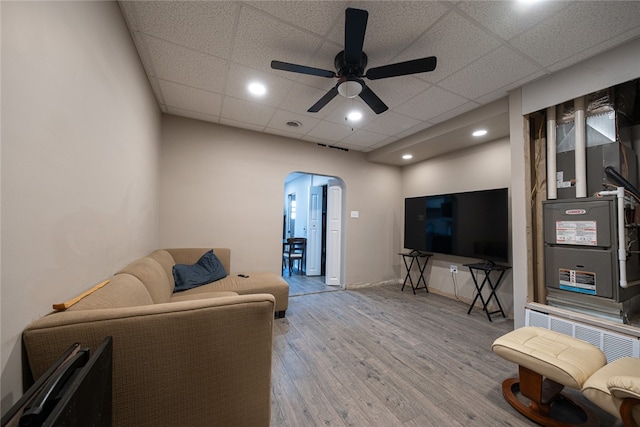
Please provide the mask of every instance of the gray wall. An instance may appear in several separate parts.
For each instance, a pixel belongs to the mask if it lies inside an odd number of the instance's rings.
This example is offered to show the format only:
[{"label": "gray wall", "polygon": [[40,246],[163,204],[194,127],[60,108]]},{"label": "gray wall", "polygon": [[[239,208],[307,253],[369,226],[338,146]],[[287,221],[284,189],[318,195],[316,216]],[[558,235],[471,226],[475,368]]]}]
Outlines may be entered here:
[{"label": "gray wall", "polygon": [[[501,139],[441,156],[403,168],[402,179],[402,189],[403,197],[412,197],[499,188],[510,188],[511,179],[510,156],[510,139]],[[478,261],[471,259],[436,254],[430,259],[426,271],[430,290],[437,293],[469,303],[474,299],[476,289],[469,271],[463,264]],[[505,275],[498,292],[498,298],[505,311],[509,313],[513,313],[513,287],[512,272],[508,271]],[[458,266],[458,275],[451,275],[449,268],[452,263]],[[476,310],[481,310],[480,301]],[[492,303],[493,310],[498,308]]]},{"label": "gray wall", "polygon": [[158,212],[158,152],[161,116],[116,2],[1,2],[2,36],[1,291],[1,344],[2,348],[1,407],[3,413],[22,395],[20,334],[29,322],[49,312],[52,304],[71,298],[157,246]]},{"label": "gray wall", "polygon": [[367,162],[363,153],[343,151],[320,147],[316,144],[172,116],[164,116],[162,136],[160,190],[160,245],[164,247],[208,245],[230,247],[232,251],[232,270],[236,272],[261,270],[281,272],[283,196],[285,179],[292,171],[339,177],[345,182],[345,215],[354,210],[361,212],[359,218],[345,217],[345,285],[378,283],[397,278],[397,254],[403,213],[400,168]]}]

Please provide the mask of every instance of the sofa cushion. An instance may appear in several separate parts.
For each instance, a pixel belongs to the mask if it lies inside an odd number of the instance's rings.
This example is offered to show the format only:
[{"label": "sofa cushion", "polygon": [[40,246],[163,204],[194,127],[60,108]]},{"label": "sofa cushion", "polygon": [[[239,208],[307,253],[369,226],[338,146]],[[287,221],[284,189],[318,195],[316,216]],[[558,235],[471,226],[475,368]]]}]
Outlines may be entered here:
[{"label": "sofa cushion", "polygon": [[149,257],[143,257],[133,262],[115,274],[121,274],[125,273],[135,276],[144,284],[152,298],[154,303],[164,303],[169,301],[173,290],[171,282],[160,263],[154,259]]},{"label": "sofa cushion", "polygon": [[67,309],[67,311],[93,310],[95,309],[116,308],[133,307],[153,304],[153,301],[147,289],[139,279],[129,274],[120,274],[111,277],[109,283],[79,301]]},{"label": "sofa cushion", "polygon": [[285,311],[288,307],[289,284],[280,276],[272,272],[250,272],[247,277],[242,277],[234,275],[230,275],[221,280],[198,287],[190,289],[180,293],[184,295],[194,295],[202,293],[225,291],[237,292],[240,295],[269,293],[274,296],[276,300],[275,311]]},{"label": "sofa cushion", "polygon": [[235,292],[227,291],[213,291],[211,292],[192,294],[177,293],[172,296],[170,302],[190,301],[206,299],[215,298],[234,296],[238,296],[239,294]]},{"label": "sofa cushion", "polygon": [[165,272],[170,282],[170,289],[173,289],[175,285],[172,271],[173,267],[176,262],[171,254],[166,250],[162,249],[158,249],[147,256],[157,261],[161,265]]},{"label": "sofa cushion", "polygon": [[186,290],[219,280],[227,276],[227,272],[225,271],[224,267],[212,250],[208,250],[196,263],[191,265],[183,264],[176,264],[173,268],[173,274],[175,285],[174,292],[178,292]]}]

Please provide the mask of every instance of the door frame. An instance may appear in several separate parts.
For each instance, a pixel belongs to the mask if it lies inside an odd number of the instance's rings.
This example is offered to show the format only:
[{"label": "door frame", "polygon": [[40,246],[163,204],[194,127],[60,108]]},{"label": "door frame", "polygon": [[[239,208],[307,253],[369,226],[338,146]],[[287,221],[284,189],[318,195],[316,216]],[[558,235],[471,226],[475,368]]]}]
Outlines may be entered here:
[{"label": "door frame", "polygon": [[[330,250],[327,243],[326,250],[321,250],[321,256],[326,259],[330,256],[334,256],[339,262],[339,281],[336,285],[343,289],[345,288],[345,263],[346,231],[345,227],[346,191],[346,183],[339,177],[301,171],[293,171],[285,179],[284,185],[283,210],[285,216],[284,221],[287,222],[287,199],[288,195],[295,191],[299,197],[302,191],[308,192],[310,187],[317,186],[315,187],[326,185],[328,189],[332,186],[340,187],[341,191],[341,198],[338,202],[340,206],[333,206],[340,213],[341,228],[340,231],[340,243],[338,247]],[[306,212],[299,211],[304,208],[308,208],[308,203],[302,203],[299,199],[296,202],[297,213],[296,223],[297,237],[307,237],[308,227],[308,221],[300,221],[303,216],[307,217]],[[322,238],[324,244],[328,241],[327,228],[323,223]],[[293,182],[302,178],[306,179],[308,182],[302,190],[295,185],[303,186],[303,181]],[[327,205],[327,212],[333,207]],[[332,253],[337,250],[339,253]],[[304,226],[299,223],[304,222]]]}]

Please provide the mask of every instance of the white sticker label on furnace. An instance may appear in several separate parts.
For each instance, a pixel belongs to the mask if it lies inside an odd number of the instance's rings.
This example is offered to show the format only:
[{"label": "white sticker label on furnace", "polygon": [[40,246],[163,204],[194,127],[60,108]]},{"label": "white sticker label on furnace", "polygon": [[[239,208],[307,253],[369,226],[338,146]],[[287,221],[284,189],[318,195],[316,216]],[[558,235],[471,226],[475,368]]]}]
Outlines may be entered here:
[{"label": "white sticker label on furnace", "polygon": [[560,244],[597,246],[597,225],[596,221],[556,221],[556,243]]}]

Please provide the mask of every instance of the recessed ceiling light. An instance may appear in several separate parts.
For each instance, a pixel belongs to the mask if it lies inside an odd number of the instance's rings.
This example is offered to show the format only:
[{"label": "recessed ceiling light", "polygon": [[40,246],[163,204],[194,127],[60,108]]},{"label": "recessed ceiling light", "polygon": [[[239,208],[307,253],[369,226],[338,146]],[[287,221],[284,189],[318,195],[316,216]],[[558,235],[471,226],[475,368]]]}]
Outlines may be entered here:
[{"label": "recessed ceiling light", "polygon": [[402,159],[407,160],[409,160],[413,158],[412,154],[404,154],[402,157]]},{"label": "recessed ceiling light", "polygon": [[348,120],[353,121],[357,121],[361,119],[363,114],[358,111],[351,111],[347,116]]},{"label": "recessed ceiling light", "polygon": [[472,134],[474,137],[478,137],[483,136],[487,134],[487,130],[483,129],[479,130],[477,130],[472,133]]},{"label": "recessed ceiling light", "polygon": [[303,126],[302,125],[302,123],[298,121],[294,120],[293,120],[286,122],[286,124],[287,126],[295,128]]},{"label": "recessed ceiling light", "polygon": [[250,93],[256,96],[263,96],[266,92],[266,88],[264,84],[257,82],[253,82],[248,85],[248,89]]}]

